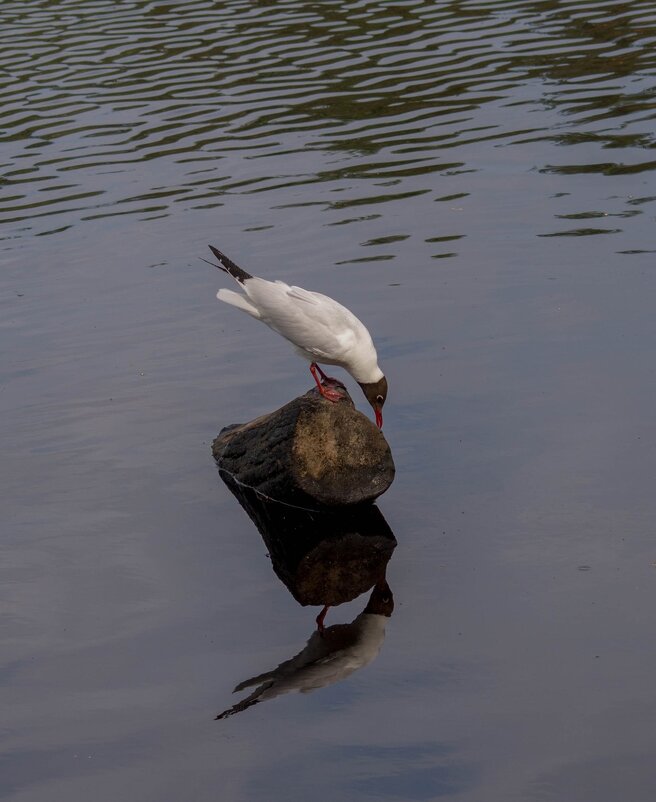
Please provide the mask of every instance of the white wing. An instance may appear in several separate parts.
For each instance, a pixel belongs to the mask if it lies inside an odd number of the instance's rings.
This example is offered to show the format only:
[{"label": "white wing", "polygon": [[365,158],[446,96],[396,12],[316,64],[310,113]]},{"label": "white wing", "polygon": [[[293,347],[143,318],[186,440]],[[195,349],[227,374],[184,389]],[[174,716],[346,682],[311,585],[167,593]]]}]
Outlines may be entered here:
[{"label": "white wing", "polygon": [[287,290],[287,295],[295,300],[299,300],[315,306],[319,304],[320,300],[316,297],[317,294],[296,286],[292,286]]},{"label": "white wing", "polygon": [[358,343],[371,344],[370,335],[362,323],[346,308],[327,296],[305,290],[299,287],[291,287],[282,282],[270,282],[257,278],[245,282],[245,291],[249,299],[260,313],[260,319],[299,348],[316,358],[340,362],[346,358],[350,350]]}]

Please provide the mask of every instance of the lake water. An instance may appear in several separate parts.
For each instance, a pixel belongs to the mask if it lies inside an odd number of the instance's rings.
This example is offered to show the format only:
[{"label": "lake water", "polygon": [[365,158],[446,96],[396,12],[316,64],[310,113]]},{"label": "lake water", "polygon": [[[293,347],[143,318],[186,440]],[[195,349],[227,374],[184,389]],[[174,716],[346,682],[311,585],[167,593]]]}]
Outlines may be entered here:
[{"label": "lake water", "polygon": [[[450,799],[466,802],[645,802],[654,798],[656,705],[656,368],[656,9],[652,0],[388,2],[3,0],[0,9],[2,199],[0,203],[2,502],[0,549],[1,654],[0,797],[17,802],[82,801],[363,802]],[[210,443],[222,427],[271,411],[313,386],[309,371],[281,339],[213,297],[228,279],[202,262],[212,242],[250,272],[328,293],[347,304],[370,326],[390,385],[384,430],[396,460],[397,479],[378,505],[398,542],[386,573],[396,603],[379,656],[348,677],[310,693],[283,694],[218,722],[213,718],[241,698],[232,687],[298,654],[312,633],[318,608],[299,606],[275,575],[257,529],[216,474]],[[367,604],[368,594],[329,611],[326,625],[351,622]]]}]

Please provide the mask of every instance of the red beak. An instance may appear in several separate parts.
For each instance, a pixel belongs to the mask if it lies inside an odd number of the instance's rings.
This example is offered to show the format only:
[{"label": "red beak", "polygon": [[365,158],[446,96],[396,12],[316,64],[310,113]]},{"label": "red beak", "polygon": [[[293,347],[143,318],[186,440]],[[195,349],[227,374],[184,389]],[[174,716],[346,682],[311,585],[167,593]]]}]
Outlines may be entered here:
[{"label": "red beak", "polygon": [[375,414],[376,424],[379,429],[382,429],[383,423],[382,413],[380,409],[375,409]]}]

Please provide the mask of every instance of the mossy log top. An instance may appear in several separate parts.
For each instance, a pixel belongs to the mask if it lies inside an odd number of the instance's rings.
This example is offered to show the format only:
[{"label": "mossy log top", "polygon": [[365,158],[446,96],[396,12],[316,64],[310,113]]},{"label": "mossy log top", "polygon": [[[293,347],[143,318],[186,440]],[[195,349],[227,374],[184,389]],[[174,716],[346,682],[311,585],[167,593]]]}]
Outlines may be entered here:
[{"label": "mossy log top", "polygon": [[221,471],[227,473],[239,484],[252,489],[267,498],[312,509],[357,504],[373,501],[389,487],[394,477],[394,464],[388,443],[372,421],[356,409],[346,389],[335,384],[344,395],[339,402],[328,401],[314,388],[276,411],[244,424],[233,425],[223,429],[213,444],[213,454]]}]

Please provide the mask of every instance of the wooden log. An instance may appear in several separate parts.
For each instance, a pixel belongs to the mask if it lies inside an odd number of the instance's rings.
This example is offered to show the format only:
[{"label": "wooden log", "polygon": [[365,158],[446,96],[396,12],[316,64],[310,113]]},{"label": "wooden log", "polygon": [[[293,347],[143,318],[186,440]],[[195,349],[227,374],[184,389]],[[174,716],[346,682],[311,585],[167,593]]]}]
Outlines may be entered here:
[{"label": "wooden log", "polygon": [[221,472],[221,476],[258,529],[266,545],[275,572],[300,605],[338,605],[352,600],[368,590],[385,576],[386,568],[397,542],[385,519],[375,505],[364,505],[323,512],[303,510],[280,503],[263,500],[257,493],[240,485],[228,474]]},{"label": "wooden log", "polygon": [[358,504],[372,501],[383,493],[393,481],[395,469],[388,443],[372,421],[356,409],[346,389],[342,385],[336,384],[331,387],[342,392],[343,398],[338,402],[328,401],[314,388],[276,411],[244,424],[233,425],[223,429],[213,444],[213,454],[221,471],[232,476],[236,483],[256,490],[261,496],[310,509]]}]

